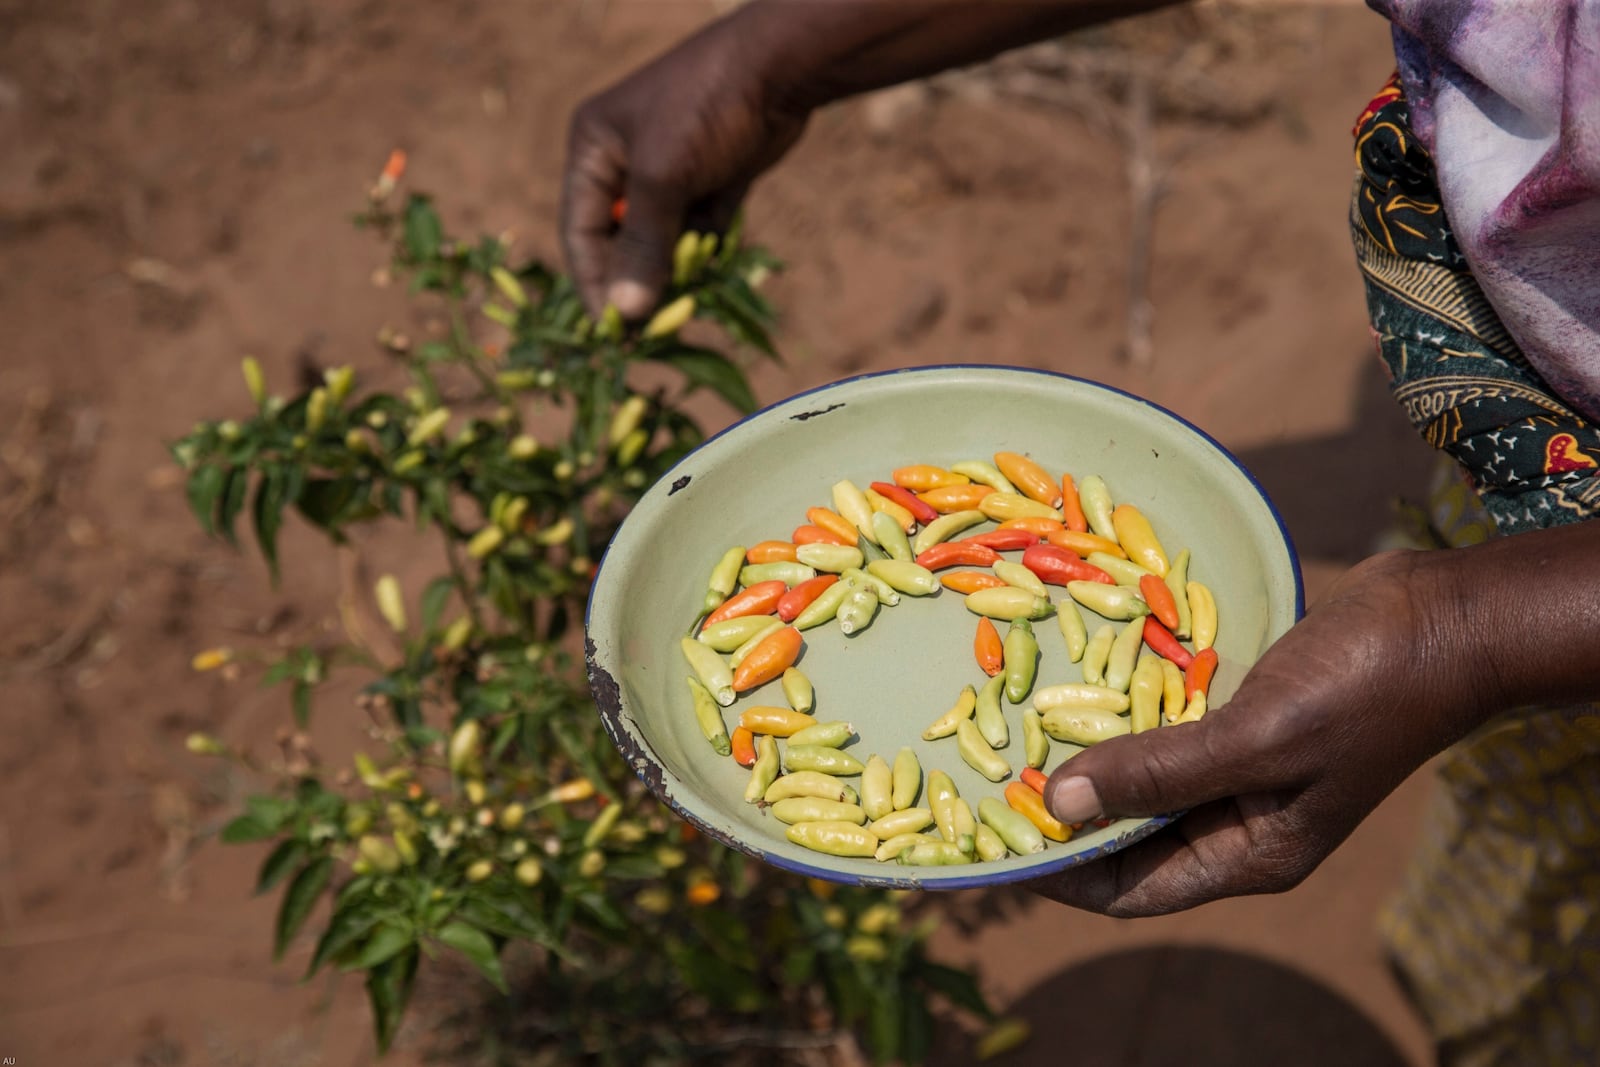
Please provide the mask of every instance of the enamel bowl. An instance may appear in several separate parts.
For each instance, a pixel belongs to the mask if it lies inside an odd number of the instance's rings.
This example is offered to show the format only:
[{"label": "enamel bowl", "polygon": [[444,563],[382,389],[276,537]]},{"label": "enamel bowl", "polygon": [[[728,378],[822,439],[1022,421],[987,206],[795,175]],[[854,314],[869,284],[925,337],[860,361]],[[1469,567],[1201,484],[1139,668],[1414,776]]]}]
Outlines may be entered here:
[{"label": "enamel bowl", "polygon": [[[787,539],[811,506],[831,506],[830,486],[846,477],[862,488],[911,463],[947,465],[1008,450],[1027,454],[1053,474],[1101,475],[1116,502],[1137,504],[1171,557],[1187,545],[1193,555],[1189,575],[1214,591],[1220,620],[1211,706],[1225,702],[1251,664],[1299,618],[1303,608],[1302,578],[1290,537],[1263,490],[1233,456],[1203,432],[1155,404],[1094,382],[1036,370],[988,366],[936,366],[855,377],[792,397],[736,423],[698,448],[648,491],[611,543],[596,576],[586,616],[589,678],[604,724],[621,752],[647,785],[682,816],[719,841],[782,868],[833,881],[888,887],[969,888],[1028,879],[1111,853],[1161,828],[1172,816],[1090,827],[1040,853],[963,866],[919,867],[823,855],[787,841],[781,821],[741,798],[750,772],[713,750],[695,723],[679,641],[694,621],[713,565],[729,546]],[[921,730],[952,705],[963,686],[986,681],[971,652],[975,622],[957,593],[945,591],[883,608],[867,630],[847,638],[831,623],[807,630],[800,666],[815,685],[817,721],[848,719],[858,735],[846,749],[863,761],[875,752],[891,761],[904,744],[916,749],[924,770],[945,769],[971,804],[1003,791],[961,761],[953,737],[924,743]],[[1053,618],[1035,623],[1040,649],[1037,686],[1082,680]],[[723,714],[731,732],[744,706],[785,704],[777,681],[743,695]],[[1021,705],[1003,704],[1013,740],[1000,754],[1021,769]],[[1080,611],[1091,636],[1103,621],[1051,586],[1052,600]],[[1046,773],[1078,749],[1053,741]]]}]

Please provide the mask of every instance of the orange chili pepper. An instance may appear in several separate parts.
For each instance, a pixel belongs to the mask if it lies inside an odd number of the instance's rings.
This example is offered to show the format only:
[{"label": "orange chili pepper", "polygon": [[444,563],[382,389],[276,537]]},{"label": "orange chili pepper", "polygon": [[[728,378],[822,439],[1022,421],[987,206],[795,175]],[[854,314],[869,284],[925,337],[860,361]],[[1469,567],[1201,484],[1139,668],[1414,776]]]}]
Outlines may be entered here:
[{"label": "orange chili pepper", "polygon": [[1024,784],[1042,796],[1049,776],[1039,769],[1031,767],[1024,767],[1019,774],[1019,780]]},{"label": "orange chili pepper", "polygon": [[1047,534],[1045,539],[1053,546],[1071,551],[1083,558],[1094,552],[1104,552],[1117,558],[1127,559],[1126,553],[1116,542],[1092,533],[1070,529],[1066,529],[1061,531]]},{"label": "orange chili pepper", "polygon": [[829,532],[836,538],[841,539],[839,543],[852,546],[856,545],[860,535],[853,524],[837,513],[827,508],[818,506],[808,509],[806,515],[808,522]]},{"label": "orange chili pepper", "polygon": [[749,548],[746,553],[746,561],[751,564],[758,564],[783,561],[797,561],[796,544],[784,541],[771,540],[761,542]]},{"label": "orange chili pepper", "polygon": [[995,464],[1010,482],[1026,496],[1050,507],[1059,507],[1062,501],[1053,479],[1038,463],[1027,457],[1014,452],[997,452],[993,456]]},{"label": "orange chili pepper", "polygon": [[855,542],[845,542],[837,534],[816,525],[806,524],[796,528],[791,537],[792,542],[797,546],[805,544],[820,543],[838,545],[853,545]]},{"label": "orange chili pepper", "polygon": [[1064,524],[1067,529],[1081,533],[1089,530],[1088,522],[1082,508],[1078,491],[1074,480],[1070,474],[1063,474],[1061,485],[1061,508],[1064,518]]},{"label": "orange chili pepper", "polygon": [[1071,836],[1072,830],[1049,813],[1044,803],[1042,795],[1020,781],[1014,781],[1005,786],[1004,795],[1007,803],[1036,826],[1045,837],[1058,842],[1066,842]]},{"label": "orange chili pepper", "polygon": [[970,484],[970,480],[967,476],[954,473],[939,467],[928,465],[914,465],[897,469],[891,473],[895,484],[903,488],[919,493],[939,487]]},{"label": "orange chili pepper", "polygon": [[995,575],[981,572],[963,571],[940,576],[940,580],[943,585],[955,592],[966,595],[981,589],[1004,587],[1007,583]]},{"label": "orange chili pepper", "polygon": [[776,614],[785,622],[791,622],[825,590],[840,579],[838,575],[829,573],[820,575],[799,583],[785,593],[779,600],[776,606]]},{"label": "orange chili pepper", "polygon": [[1140,577],[1138,587],[1153,615],[1171,631],[1179,626],[1179,618],[1176,601],[1170,588],[1162,579],[1152,574],[1145,574]]},{"label": "orange chili pepper", "polygon": [[1012,551],[1026,549],[1039,543],[1040,538],[1030,531],[1021,529],[1002,530],[998,529],[960,539],[957,543],[974,543],[1000,551]]},{"label": "orange chili pepper", "polygon": [[1219,662],[1219,658],[1214,648],[1208,648],[1196,654],[1185,671],[1184,682],[1186,699],[1191,701],[1197,693],[1208,693],[1210,683]]},{"label": "orange chili pepper", "polygon": [[1035,534],[1040,539],[1046,539],[1050,534],[1061,532],[1064,528],[1061,522],[1051,519],[1031,516],[1007,520],[999,524],[997,530],[1008,530],[1017,529],[1026,530]]},{"label": "orange chili pepper", "polygon": [[391,182],[397,182],[403,175],[406,169],[407,161],[407,154],[402,150],[397,148],[391,151],[382,172],[382,177]]},{"label": "orange chili pepper", "polygon": [[937,512],[911,492],[897,485],[879,481],[870,482],[871,488],[885,498],[907,509],[917,521],[925,524],[933,522],[938,516]]},{"label": "orange chili pepper", "polygon": [[974,645],[975,656],[979,666],[989,677],[994,677],[1004,669],[1004,661],[1002,640],[992,622],[986,617],[979,617]]},{"label": "orange chili pepper", "polygon": [[1147,615],[1144,620],[1143,633],[1143,642],[1159,655],[1174,662],[1180,669],[1187,670],[1193,661],[1194,655],[1184,648],[1171,633],[1152,615]]},{"label": "orange chili pepper", "polygon": [[756,645],[734,672],[733,687],[736,692],[746,692],[778,677],[797,660],[803,642],[800,632],[792,626],[776,631]]},{"label": "orange chili pepper", "polygon": [[991,566],[1001,558],[997,552],[984,546],[970,543],[944,542],[930,547],[914,559],[917,564],[929,570],[936,570],[953,566]]},{"label": "orange chili pepper", "polygon": [[975,509],[982,498],[996,491],[991,486],[970,483],[965,485],[956,485],[940,487],[917,494],[917,499],[937,512],[944,513]]},{"label": "orange chili pepper", "polygon": [[730,735],[731,753],[736,762],[745,767],[752,767],[757,758],[753,732],[742,726],[736,726]]},{"label": "orange chili pepper", "polygon": [[704,880],[693,883],[687,889],[685,895],[686,902],[692,906],[700,907],[707,906],[717,901],[721,895],[720,887],[714,881]]},{"label": "orange chili pepper", "polygon": [[704,625],[709,625],[726,619],[761,614],[771,614],[788,587],[782,580],[757,583],[732,596],[706,617]]}]

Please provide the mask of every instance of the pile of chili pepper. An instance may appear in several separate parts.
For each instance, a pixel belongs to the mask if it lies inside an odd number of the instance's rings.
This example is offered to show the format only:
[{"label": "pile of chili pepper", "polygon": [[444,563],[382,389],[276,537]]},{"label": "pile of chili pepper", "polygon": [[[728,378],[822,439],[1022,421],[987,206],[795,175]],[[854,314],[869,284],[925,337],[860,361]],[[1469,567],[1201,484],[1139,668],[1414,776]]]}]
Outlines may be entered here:
[{"label": "pile of chili pepper", "polygon": [[[1100,476],[1056,478],[1028,456],[1001,451],[988,461],[902,467],[863,490],[848,479],[832,485],[830,506],[811,507],[788,538],[728,548],[712,570],[697,620],[680,644],[693,673],[687,680],[698,725],[715,751],[751,769],[744,797],[785,823],[790,841],[829,855],[924,865],[962,864],[1037,853],[1081,828],[1057,822],[1042,802],[1052,741],[1082,748],[1110,737],[1202,719],[1216,668],[1217,606],[1210,589],[1189,577],[1190,550],[1169,557],[1147,517],[1133,504],[1115,502]],[[963,798],[946,772],[924,769],[912,747],[862,760],[845,749],[857,737],[850,722],[815,720],[813,684],[795,665],[805,642],[801,632],[832,622],[847,636],[865,629],[903,597],[936,596],[948,588],[978,619],[972,650],[986,682],[969,686],[921,733],[924,742],[954,736],[959,758],[995,784],[1012,776],[1006,703],[1020,705],[1023,767],[998,797]],[[1053,615],[1082,680],[1035,687],[1040,649],[1032,624]],[[729,733],[722,709],[776,681],[784,703],[749,705]],[[1102,619],[1091,636],[1083,610]]]}]

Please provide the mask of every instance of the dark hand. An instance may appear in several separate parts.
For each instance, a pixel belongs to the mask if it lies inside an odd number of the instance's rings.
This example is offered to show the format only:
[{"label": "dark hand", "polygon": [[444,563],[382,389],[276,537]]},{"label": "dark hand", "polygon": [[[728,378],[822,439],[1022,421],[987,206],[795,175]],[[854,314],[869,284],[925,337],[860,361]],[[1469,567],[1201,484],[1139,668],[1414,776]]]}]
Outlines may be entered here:
[{"label": "dark hand", "polygon": [[[741,47],[739,22],[725,19],[578,107],[571,127],[560,227],[568,261],[590,313],[598,313],[608,301],[630,320],[647,315],[659,301],[670,274],[672,249],[683,229],[722,230],[729,223],[753,180],[797,142],[808,116],[802,108],[779,101]],[[626,199],[626,215],[619,227],[613,220],[613,203]]]},{"label": "dark hand", "polygon": [[1107,858],[1039,880],[1029,888],[1065,904],[1122,917],[1173,912],[1226,896],[1285,891],[1302,881],[1392,789],[1423,762],[1469,729],[1473,718],[1461,695],[1474,689],[1462,675],[1461,618],[1439,602],[1435,572],[1449,552],[1376,556],[1347,573],[1323,602],[1262,656],[1229,702],[1210,711],[1203,720],[1111,740],[1076,755],[1053,774],[1046,788],[1047,803],[1058,818],[1073,823],[1101,815],[1144,816],[1188,810],[1182,818],[1145,840]]}]

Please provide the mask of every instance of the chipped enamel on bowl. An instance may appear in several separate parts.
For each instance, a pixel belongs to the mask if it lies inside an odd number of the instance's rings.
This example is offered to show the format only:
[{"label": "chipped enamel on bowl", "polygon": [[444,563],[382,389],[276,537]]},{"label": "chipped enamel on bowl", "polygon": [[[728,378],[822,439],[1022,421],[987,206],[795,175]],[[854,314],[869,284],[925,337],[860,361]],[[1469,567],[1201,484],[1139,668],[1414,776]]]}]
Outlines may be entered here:
[{"label": "chipped enamel on bowl", "polygon": [[[1134,503],[1147,515],[1170,557],[1191,548],[1190,577],[1211,587],[1219,607],[1218,668],[1211,690],[1213,707],[1233,693],[1248,666],[1301,616],[1304,590],[1288,532],[1262,489],[1234,457],[1203,432],[1155,404],[1096,383],[1034,369],[943,365],[862,376],[803,393],[746,418],[704,443],[647,492],[613,539],[595,579],[587,612],[589,678],[605,727],[635,772],[672,808],[713,838],[781,868],[834,881],[888,887],[956,889],[1000,884],[1038,876],[1114,852],[1162,827],[1173,817],[1120,821],[1029,856],[953,867],[914,867],[820,854],[787,841],[784,824],[741,798],[750,772],[712,749],[696,726],[679,642],[695,619],[712,566],[728,547],[787,537],[813,505],[831,506],[831,484],[846,477],[862,487],[912,463],[951,464],[1008,450],[1028,454],[1052,473],[1100,474],[1116,502]],[[815,685],[817,721],[847,719],[858,733],[847,749],[863,761],[876,752],[891,762],[903,744],[914,747],[925,771],[944,768],[971,804],[1003,791],[963,763],[953,738],[922,742],[922,729],[953,704],[963,686],[986,681],[971,652],[976,620],[956,593],[946,590],[881,609],[869,629],[846,638],[832,622],[807,631],[799,665]],[[1053,616],[1033,624],[1041,647],[1036,686],[1081,680]],[[777,680],[723,709],[730,733],[743,707],[786,704]],[[1021,705],[1003,703],[1012,739],[1001,755],[1021,770]],[[1078,749],[1053,741],[1047,773]],[[1092,635],[1103,619],[1076,605]],[[1052,600],[1070,602],[1064,590],[1051,586]]]}]

